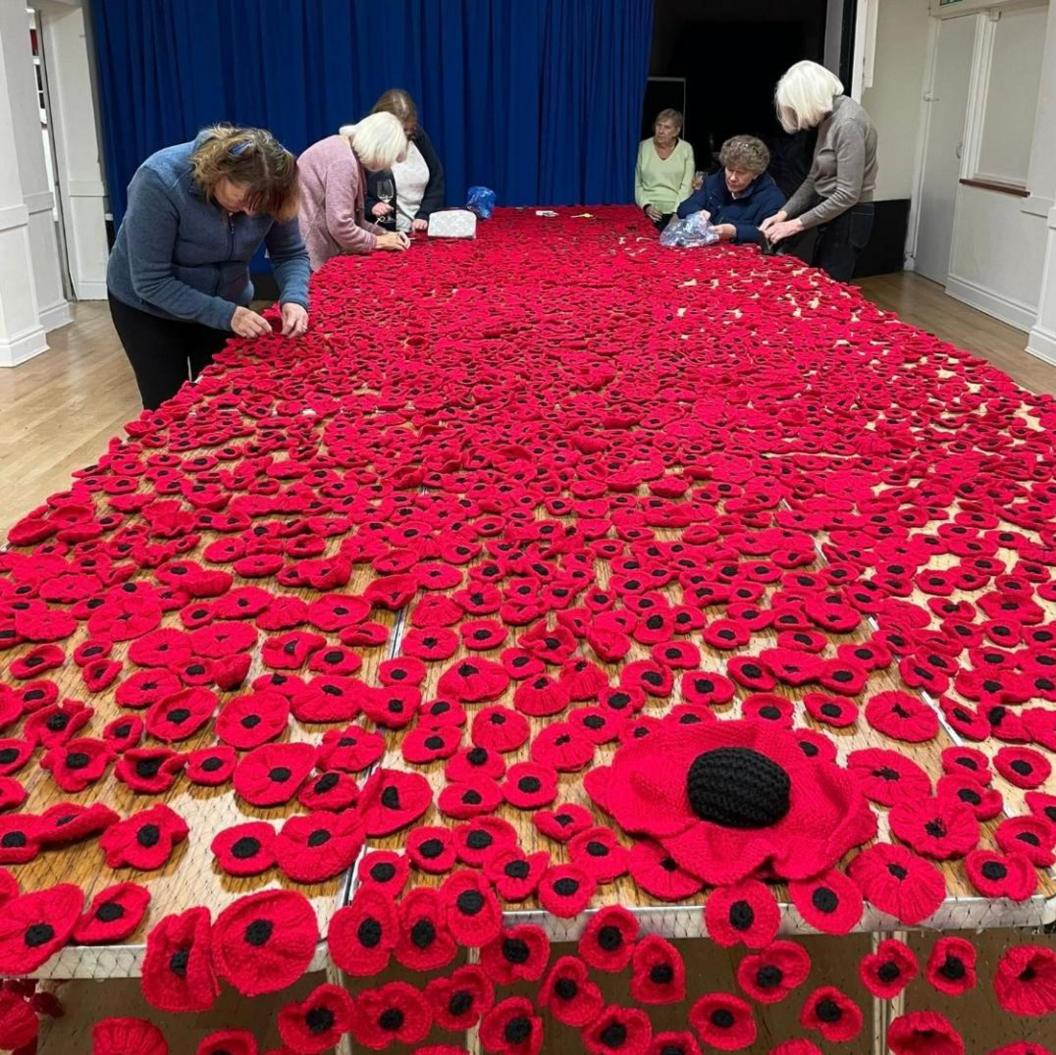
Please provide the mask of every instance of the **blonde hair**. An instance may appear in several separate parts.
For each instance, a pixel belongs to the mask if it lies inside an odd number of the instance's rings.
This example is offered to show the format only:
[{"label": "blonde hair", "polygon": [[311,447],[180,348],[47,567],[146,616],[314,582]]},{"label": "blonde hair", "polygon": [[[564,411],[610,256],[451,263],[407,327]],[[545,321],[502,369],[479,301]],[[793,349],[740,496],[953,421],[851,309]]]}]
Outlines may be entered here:
[{"label": "blonde hair", "polygon": [[724,167],[753,173],[759,175],[767,169],[770,161],[770,156],[767,146],[759,139],[749,135],[739,135],[727,139],[720,148],[719,161]]},{"label": "blonde hair", "polygon": [[670,108],[665,108],[658,113],[653,125],[663,120],[669,121],[676,125],[680,133],[684,123],[683,114],[676,109]]},{"label": "blonde hair", "polygon": [[418,118],[416,106],[413,100],[407,91],[398,88],[388,90],[379,97],[371,112],[376,113],[388,112],[394,115],[398,118],[405,129],[409,128],[413,131],[417,127]]},{"label": "blonde hair", "polygon": [[192,178],[205,197],[212,197],[220,180],[224,178],[246,186],[245,206],[252,211],[267,214],[280,221],[288,220],[297,215],[299,194],[295,156],[278,142],[271,133],[263,129],[237,127],[226,124],[219,124],[204,129],[200,135],[201,140],[191,155]]},{"label": "blonde hair", "polygon": [[403,159],[407,148],[407,137],[400,121],[392,112],[371,113],[355,124],[340,127],[339,133],[349,139],[352,149],[363,166],[369,171],[383,171],[391,168],[394,163]]},{"label": "blonde hair", "polygon": [[775,106],[780,123],[786,132],[791,133],[816,127],[832,111],[834,97],[843,94],[844,86],[837,76],[820,64],[804,59],[790,67],[778,82],[775,93]]}]

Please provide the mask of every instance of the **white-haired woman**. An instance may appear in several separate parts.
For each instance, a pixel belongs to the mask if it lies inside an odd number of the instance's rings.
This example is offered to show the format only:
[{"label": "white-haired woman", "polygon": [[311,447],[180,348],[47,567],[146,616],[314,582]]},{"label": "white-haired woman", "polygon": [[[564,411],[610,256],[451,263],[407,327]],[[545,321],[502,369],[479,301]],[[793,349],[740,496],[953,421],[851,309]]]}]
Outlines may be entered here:
[{"label": "white-haired woman", "polygon": [[346,253],[370,253],[376,249],[404,250],[410,242],[401,232],[376,232],[375,225],[365,217],[365,190],[368,171],[388,169],[405,155],[408,141],[401,123],[392,113],[376,113],[366,117],[355,125],[343,126],[337,134],[313,144],[300,155],[297,164],[301,190],[300,203],[300,226],[313,272],[334,255]]},{"label": "white-haired woman", "polygon": [[812,164],[806,179],[782,209],[762,222],[760,229],[773,244],[816,228],[816,237],[808,261],[842,282],[851,280],[858,257],[868,241],[873,225],[873,197],[877,171],[877,133],[868,113],[855,101],[843,94],[843,83],[825,67],[808,60],[794,64],[779,81],[774,97],[779,120],[788,134],[817,127],[818,133]]}]

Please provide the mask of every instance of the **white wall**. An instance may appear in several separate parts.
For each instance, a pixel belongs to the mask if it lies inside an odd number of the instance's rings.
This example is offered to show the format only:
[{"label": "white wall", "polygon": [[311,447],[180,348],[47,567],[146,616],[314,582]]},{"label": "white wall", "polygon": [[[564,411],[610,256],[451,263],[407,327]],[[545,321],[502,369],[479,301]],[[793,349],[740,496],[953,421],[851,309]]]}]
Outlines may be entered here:
[{"label": "white wall", "polygon": [[925,70],[929,17],[928,0],[880,0],[878,11],[872,87],[864,89],[862,102],[877,127],[879,171],[875,196],[877,200],[902,199],[911,197],[914,179],[915,151],[921,116],[921,99]]}]

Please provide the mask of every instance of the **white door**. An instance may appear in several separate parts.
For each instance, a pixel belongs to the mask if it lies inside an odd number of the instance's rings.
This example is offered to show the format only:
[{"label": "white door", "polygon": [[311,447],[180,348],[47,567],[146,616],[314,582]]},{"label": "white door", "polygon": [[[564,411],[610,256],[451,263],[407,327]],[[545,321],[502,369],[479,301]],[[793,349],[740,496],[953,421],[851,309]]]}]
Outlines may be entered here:
[{"label": "white door", "polygon": [[940,21],[933,82],[927,94],[929,110],[915,254],[915,271],[944,285],[948,275],[955,207],[959,183],[969,84],[976,27],[976,17],[966,16]]}]

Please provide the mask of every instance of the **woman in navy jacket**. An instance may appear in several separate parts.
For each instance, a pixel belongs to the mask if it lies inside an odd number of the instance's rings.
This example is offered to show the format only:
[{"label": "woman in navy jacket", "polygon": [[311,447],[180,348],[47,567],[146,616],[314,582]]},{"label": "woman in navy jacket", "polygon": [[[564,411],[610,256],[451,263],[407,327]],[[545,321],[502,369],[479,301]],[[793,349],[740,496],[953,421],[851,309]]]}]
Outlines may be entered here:
[{"label": "woman in navy jacket", "polygon": [[734,136],[723,144],[719,156],[723,168],[708,177],[701,189],[680,204],[677,211],[680,218],[705,209],[723,241],[764,243],[765,239],[759,229],[759,224],[783,206],[785,197],[771,176],[766,172],[769,162],[769,152],[763,141],[751,136]]}]

